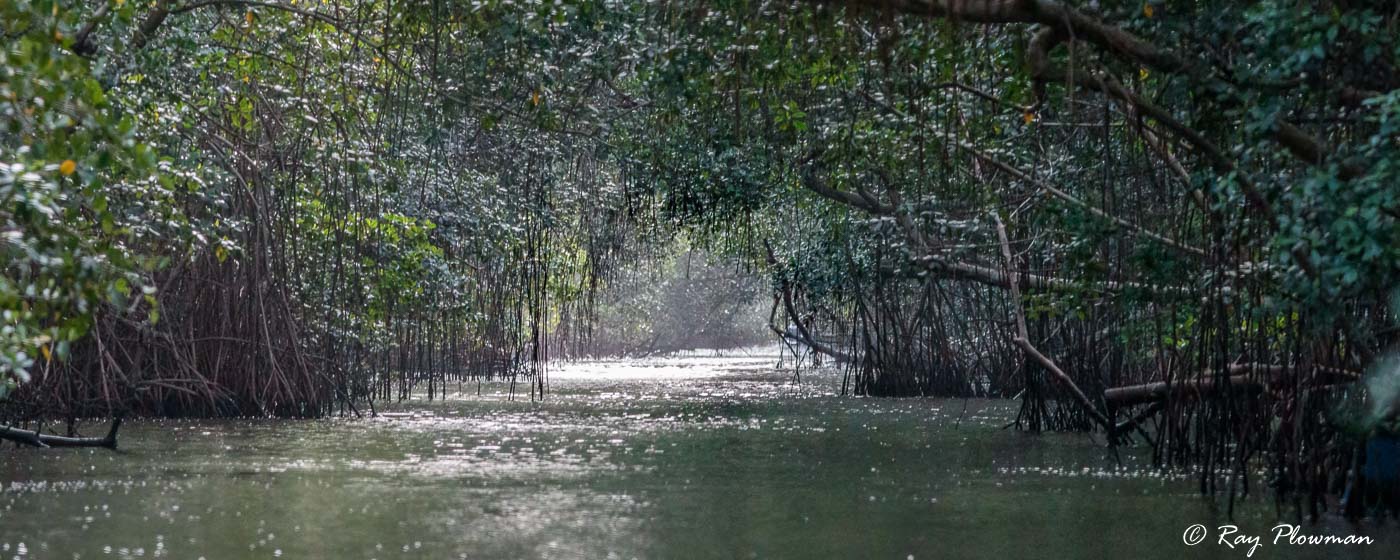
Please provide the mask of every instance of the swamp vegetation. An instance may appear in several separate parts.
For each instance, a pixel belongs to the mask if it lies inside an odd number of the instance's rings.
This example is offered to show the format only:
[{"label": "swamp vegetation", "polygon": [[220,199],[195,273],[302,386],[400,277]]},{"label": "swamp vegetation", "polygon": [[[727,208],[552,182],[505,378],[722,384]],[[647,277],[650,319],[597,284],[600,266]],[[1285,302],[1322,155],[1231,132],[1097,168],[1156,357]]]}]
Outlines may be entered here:
[{"label": "swamp vegetation", "polygon": [[[78,435],[83,419],[372,416],[410,400],[440,401],[491,384],[528,403],[552,397],[551,370],[567,360],[608,355],[638,356],[779,339],[803,371],[817,357],[839,396],[805,403],[839,409],[883,397],[928,397],[870,406],[952,406],[946,398],[1012,402],[1007,426],[1026,432],[1087,432],[1113,463],[1133,455],[1160,472],[1179,472],[1232,508],[1238,496],[1268,492],[1293,516],[1360,515],[1395,502],[1396,466],[1378,463],[1400,434],[1400,14],[1393,1],[719,0],[151,0],[4,0],[0,14],[0,438],[35,446]],[[112,434],[75,443],[116,445]]]}]

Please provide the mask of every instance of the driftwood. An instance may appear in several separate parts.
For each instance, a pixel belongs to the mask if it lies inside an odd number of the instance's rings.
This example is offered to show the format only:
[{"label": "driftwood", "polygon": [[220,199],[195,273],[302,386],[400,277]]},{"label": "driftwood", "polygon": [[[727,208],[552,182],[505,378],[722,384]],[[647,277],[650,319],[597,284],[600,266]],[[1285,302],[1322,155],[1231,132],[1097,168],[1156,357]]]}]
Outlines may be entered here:
[{"label": "driftwood", "polygon": [[[1225,383],[1217,383],[1207,371],[1198,379],[1176,382],[1158,382],[1105,389],[1104,400],[1115,407],[1122,407],[1148,403],[1168,398],[1212,396],[1224,391],[1226,387],[1246,395],[1252,395],[1263,391],[1266,386],[1280,380],[1291,369],[1280,365],[1247,363],[1230,365]],[[1339,368],[1317,367],[1312,369],[1318,375],[1309,381],[1312,385],[1321,386],[1352,382],[1360,379],[1360,374]]]},{"label": "driftwood", "polygon": [[113,421],[107,434],[103,437],[71,437],[43,434],[37,431],[26,430],[10,427],[0,426],[0,439],[40,448],[61,447],[101,447],[115,450],[117,446],[117,434],[122,421],[122,417],[117,417]]}]

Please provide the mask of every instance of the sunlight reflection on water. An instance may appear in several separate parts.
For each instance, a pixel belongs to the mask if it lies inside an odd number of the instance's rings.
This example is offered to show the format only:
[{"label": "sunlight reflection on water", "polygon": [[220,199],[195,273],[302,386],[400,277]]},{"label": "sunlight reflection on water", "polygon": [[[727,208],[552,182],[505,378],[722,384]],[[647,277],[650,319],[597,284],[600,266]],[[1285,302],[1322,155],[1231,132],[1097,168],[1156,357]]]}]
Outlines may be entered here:
[{"label": "sunlight reflection on water", "polygon": [[[805,372],[797,385],[788,371],[775,370],[775,352],[560,363],[549,368],[550,394],[539,403],[497,384],[452,386],[447,400],[382,403],[383,417],[366,419],[131,422],[119,454],[100,450],[0,450],[0,558],[558,558],[1089,557],[1176,558],[1182,554],[1235,559],[1230,551],[1184,548],[1180,531],[1192,523],[1221,523],[1223,512],[1197,497],[1191,475],[1162,473],[1145,464],[1146,449],[1122,449],[1123,467],[1101,446],[1080,434],[1031,435],[1000,429],[1015,412],[1015,402],[840,398],[838,371]],[[1238,517],[1243,526],[1271,526],[1272,502],[1260,499]],[[1396,542],[1392,528],[1374,529],[1384,545],[1347,553],[1383,559]],[[1328,557],[1324,550],[1277,550],[1265,557]]]}]

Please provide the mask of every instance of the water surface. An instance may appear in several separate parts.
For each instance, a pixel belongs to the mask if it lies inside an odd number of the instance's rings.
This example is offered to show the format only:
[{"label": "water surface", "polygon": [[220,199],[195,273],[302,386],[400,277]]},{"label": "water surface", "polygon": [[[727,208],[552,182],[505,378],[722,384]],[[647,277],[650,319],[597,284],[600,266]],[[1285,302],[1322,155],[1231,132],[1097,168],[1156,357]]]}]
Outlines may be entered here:
[{"label": "water surface", "polygon": [[[1208,542],[1188,548],[1181,539],[1187,526],[1232,524],[1214,502],[1199,496],[1191,475],[1165,475],[1144,465],[1146,450],[1121,450],[1122,467],[1100,443],[1082,434],[1031,435],[1001,428],[1015,415],[1014,402],[838,397],[836,373],[804,374],[801,385],[775,367],[776,354],[742,354],[556,365],[550,374],[551,392],[546,401],[509,400],[504,387],[467,385],[447,401],[404,403],[375,419],[130,422],[121,433],[122,451],[0,449],[0,560],[15,558],[331,558],[335,559],[576,558],[1245,558],[1245,551]],[[1273,546],[1269,530],[1279,518],[1272,501],[1263,496],[1245,504],[1233,523],[1266,540],[1252,558],[1395,558],[1400,544],[1394,523],[1352,525],[1333,517],[1302,529],[1307,533],[1372,536],[1373,546]]]}]

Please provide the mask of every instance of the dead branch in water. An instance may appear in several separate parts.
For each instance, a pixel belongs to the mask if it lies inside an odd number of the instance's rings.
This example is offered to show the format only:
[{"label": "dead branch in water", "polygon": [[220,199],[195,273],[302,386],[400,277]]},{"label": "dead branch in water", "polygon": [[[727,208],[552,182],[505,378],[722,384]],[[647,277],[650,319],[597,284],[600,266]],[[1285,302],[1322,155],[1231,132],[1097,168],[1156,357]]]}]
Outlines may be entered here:
[{"label": "dead branch in water", "polygon": [[19,444],[40,448],[65,447],[101,447],[115,450],[117,446],[117,434],[123,420],[120,416],[113,420],[108,432],[104,437],[69,437],[43,434],[36,430],[32,431],[10,427],[0,426],[0,440],[14,441]]}]

